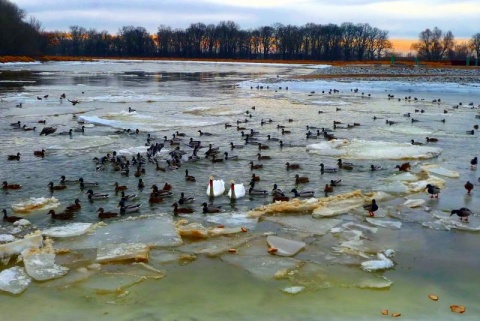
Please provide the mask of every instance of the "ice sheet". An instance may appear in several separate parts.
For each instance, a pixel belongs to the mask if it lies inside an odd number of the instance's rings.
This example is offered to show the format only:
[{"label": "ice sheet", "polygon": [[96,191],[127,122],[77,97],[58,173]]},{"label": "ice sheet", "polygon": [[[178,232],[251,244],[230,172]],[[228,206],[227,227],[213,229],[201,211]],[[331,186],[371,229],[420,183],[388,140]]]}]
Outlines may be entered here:
[{"label": "ice sheet", "polygon": [[21,267],[16,266],[11,268],[4,270],[0,272],[0,290],[11,293],[16,294],[23,293],[32,281],[25,271],[25,269]]},{"label": "ice sheet", "polygon": [[44,236],[56,238],[61,238],[77,236],[85,234],[92,225],[92,223],[73,223],[62,226],[54,227],[47,229],[43,230],[42,233]]}]

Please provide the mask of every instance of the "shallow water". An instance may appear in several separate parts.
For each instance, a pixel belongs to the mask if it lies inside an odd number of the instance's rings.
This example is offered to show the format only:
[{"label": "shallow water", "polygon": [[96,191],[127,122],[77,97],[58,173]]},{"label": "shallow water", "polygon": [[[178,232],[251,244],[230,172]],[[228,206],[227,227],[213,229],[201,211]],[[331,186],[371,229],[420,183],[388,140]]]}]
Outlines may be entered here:
[{"label": "shallow water", "polygon": [[[49,218],[46,209],[32,211],[28,214],[12,213],[12,205],[25,203],[28,199],[53,196],[60,201],[59,211],[78,197],[83,209],[75,215],[75,222],[98,222],[96,209],[116,210],[119,198],[112,185],[117,181],[139,195],[140,214],[160,214],[170,218],[173,203],[182,192],[195,197],[194,214],[183,218],[209,226],[248,226],[248,235],[218,237],[196,242],[186,239],[181,246],[157,246],[151,253],[150,265],[166,273],[162,279],[147,278],[141,282],[135,266],[106,264],[101,272],[74,282],[75,270],[94,262],[96,248],[82,238],[55,242],[59,245],[77,243],[74,253],[57,256],[57,261],[71,269],[67,277],[45,282],[35,282],[21,295],[1,294],[3,313],[17,320],[29,318],[34,315],[36,320],[66,319],[66,315],[83,314],[76,319],[131,320],[354,320],[369,320],[380,317],[383,309],[401,313],[408,320],[434,320],[461,317],[449,311],[450,304],[467,305],[467,311],[462,319],[474,320],[480,311],[475,299],[478,292],[474,281],[480,262],[477,256],[478,233],[445,228],[441,223],[439,231],[423,227],[420,223],[436,221],[429,211],[400,207],[404,197],[426,200],[425,206],[441,213],[465,206],[476,212],[479,202],[475,188],[472,196],[467,196],[463,186],[467,180],[477,183],[477,171],[470,168],[469,160],[478,154],[478,136],[464,133],[479,122],[468,102],[480,103],[480,93],[475,85],[442,83],[297,81],[294,76],[313,72],[312,66],[116,61],[105,61],[96,63],[54,63],[0,67],[26,71],[12,82],[0,82],[0,136],[2,180],[23,185],[22,189],[1,193],[0,205],[14,215],[22,215],[40,229],[66,224]],[[392,195],[378,202],[387,219],[402,222],[401,229],[379,228],[377,233],[363,235],[360,249],[372,260],[378,250],[394,249],[394,269],[375,272],[362,271],[359,264],[367,258],[355,254],[335,251],[345,242],[354,242],[351,232],[313,234],[298,227],[262,220],[257,222],[246,217],[248,211],[271,202],[271,197],[244,197],[232,203],[226,196],[215,198],[214,205],[221,205],[224,213],[205,217],[201,212],[201,203],[208,200],[205,190],[210,176],[247,185],[252,175],[248,163],[257,159],[258,148],[252,144],[231,152],[228,143],[243,144],[240,131],[223,125],[246,119],[250,122],[238,125],[260,132],[260,140],[271,148],[260,152],[273,158],[262,162],[265,168],[253,172],[261,177],[255,188],[270,190],[275,182],[287,193],[294,187],[294,174],[307,175],[311,182],[296,189],[315,190],[317,197],[323,197],[323,187],[333,179],[342,179],[342,185],[334,189],[334,196],[360,189],[363,193],[385,191]],[[155,165],[147,163],[144,179],[147,188],[139,192],[134,167],[127,178],[109,168],[97,172],[91,158],[115,151],[134,154],[144,149],[147,132],[162,142],[165,135],[170,139],[176,130],[207,145],[211,143],[241,160],[213,164],[207,160],[184,163],[180,169],[166,172],[155,171]],[[460,178],[437,176],[446,181],[438,199],[430,199],[425,192],[405,193],[397,185],[385,187],[397,173],[394,166],[410,160],[414,174],[425,164],[436,164],[458,173]],[[267,253],[264,232],[274,232],[279,236],[305,242],[307,247],[289,261]],[[76,184],[50,194],[47,185],[51,180],[57,185],[62,175],[101,183],[94,191],[110,193],[109,200],[90,202]],[[341,150],[321,139],[305,139],[306,125],[333,129],[333,120],[342,122],[340,128],[356,122],[361,126],[333,131],[336,136],[350,143]],[[72,117],[72,113],[87,121],[85,133],[62,136],[39,136],[40,120],[46,119],[48,126],[56,126],[60,132],[81,126]],[[173,185],[174,196],[162,204],[148,204],[150,184],[162,186],[166,181]],[[319,164],[334,167],[338,157],[356,164],[355,170],[320,175]],[[351,222],[373,227],[365,221],[365,211],[353,210],[335,217],[340,225]],[[111,230],[155,240],[154,231],[144,232],[129,227],[117,230],[111,222]],[[201,254],[232,243],[239,251],[234,254],[219,250],[218,255]],[[384,276],[394,284],[384,289],[363,288],[362,284],[384,282]],[[9,124],[18,121],[30,127],[37,126],[36,132],[15,130]],[[306,288],[297,295],[285,294],[281,289],[299,285]],[[288,277],[274,278],[274,273],[293,263]],[[267,141],[268,134],[294,146],[280,149],[277,142]],[[116,129],[140,129],[139,135],[115,134]],[[285,171],[286,161],[302,164],[300,170]],[[75,106],[59,98],[62,93],[81,102]],[[186,254],[196,254],[196,261],[185,261],[177,257]],[[33,150],[46,149],[45,159],[34,157]],[[22,153],[21,161],[8,161],[6,155]],[[194,183],[186,182],[184,168],[198,180]],[[293,133],[284,135],[276,128],[280,123]],[[438,137],[439,143],[426,144],[425,136]],[[3,222],[1,233],[11,233],[11,225]],[[432,292],[441,299],[435,303],[426,297]],[[371,164],[382,166],[382,170],[374,172],[368,170]],[[161,165],[168,156],[163,150],[159,157]],[[411,139],[424,143],[421,147],[409,144]],[[273,119],[272,123],[261,126],[261,119]],[[208,137],[199,135],[198,130],[215,134]],[[425,154],[432,147],[441,154]],[[417,97],[418,101],[404,100],[405,96]],[[475,215],[470,226],[479,226]],[[389,127],[386,119],[399,122]],[[341,92],[328,94],[333,87]],[[386,94],[395,94],[395,99],[388,99]],[[440,97],[440,105],[430,102]],[[464,102],[457,110],[451,106]],[[137,111],[128,114],[128,106]],[[311,217],[309,212],[297,217]],[[402,115],[411,112],[410,119]],[[118,271],[110,273],[113,265]]]}]

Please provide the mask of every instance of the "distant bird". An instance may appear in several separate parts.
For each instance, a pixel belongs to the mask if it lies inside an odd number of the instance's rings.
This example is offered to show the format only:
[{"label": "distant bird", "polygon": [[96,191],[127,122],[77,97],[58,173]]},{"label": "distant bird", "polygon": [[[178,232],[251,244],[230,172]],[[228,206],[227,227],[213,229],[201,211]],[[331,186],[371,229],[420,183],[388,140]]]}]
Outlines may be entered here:
[{"label": "distant bird", "polygon": [[52,134],[56,132],[57,128],[53,127],[44,127],[40,133],[40,137],[42,135],[48,136],[46,135]]},{"label": "distant bird", "polygon": [[117,183],[116,181],[114,185],[115,187],[115,191],[117,192],[122,191],[127,189],[129,188],[125,185],[119,185],[118,181]]},{"label": "distant bird", "polygon": [[263,164],[254,164],[252,160],[249,164],[250,164],[250,169],[252,170],[257,169],[261,169],[263,168]]},{"label": "distant bird", "polygon": [[119,214],[115,212],[105,212],[103,208],[101,207],[97,210],[98,214],[98,217],[101,219],[117,217]]},{"label": "distant bird", "polygon": [[128,109],[128,111],[129,113],[136,112],[136,110],[131,108],[130,106]]},{"label": "distant bird", "polygon": [[8,155],[7,158],[9,160],[20,160],[21,153],[18,152],[16,155]]},{"label": "distant bird", "polygon": [[[411,142],[412,145],[416,145],[420,146],[424,144],[423,143],[417,142],[412,139]],[[428,140],[427,141],[428,143]]]},{"label": "distant bird", "polygon": [[337,162],[338,167],[345,170],[352,170],[354,166],[354,164],[350,162],[343,162],[342,159],[338,159]]},{"label": "distant bird", "polygon": [[52,219],[65,220],[72,220],[74,216],[75,215],[71,212],[58,213],[58,215],[52,208],[47,214],[47,215],[51,215]]},{"label": "distant bird", "polygon": [[122,213],[126,213],[135,212],[139,210],[141,206],[141,204],[130,204],[128,205],[126,204],[124,199],[121,199],[118,205],[119,208],[120,206],[120,212]]},{"label": "distant bird", "polygon": [[375,215],[375,211],[377,211],[379,207],[378,206],[375,199],[372,199],[371,204],[364,205],[363,208],[367,210],[369,212],[369,216],[372,217],[376,216]]},{"label": "distant bird", "polygon": [[314,197],[315,193],[315,191],[297,191],[297,189],[292,189],[291,192],[292,193],[294,194],[294,197],[305,198],[309,198]]},{"label": "distant bird", "polygon": [[288,162],[284,165],[286,165],[286,169],[289,170],[300,169],[300,165],[299,164],[291,163]]},{"label": "distant bird", "polygon": [[43,149],[40,151],[35,151],[33,152],[34,156],[40,157],[44,158],[45,156],[45,150]]},{"label": "distant bird", "polygon": [[370,170],[373,171],[377,171],[382,169],[382,167],[378,165],[373,165],[373,163],[370,167]]},{"label": "distant bird", "polygon": [[426,137],[426,141],[429,142],[438,142],[438,139],[436,138],[430,137]]},{"label": "distant bird", "polygon": [[62,190],[67,188],[67,186],[65,185],[57,185],[55,186],[53,182],[50,182],[48,185],[50,189],[51,192],[58,190]]},{"label": "distant bird", "polygon": [[74,203],[66,207],[65,211],[68,212],[77,211],[81,209],[80,201],[77,197],[74,201]]},{"label": "distant bird", "polygon": [[279,188],[278,188],[277,184],[274,184],[273,187],[272,191],[272,195],[275,197],[276,196],[286,196],[284,192]]},{"label": "distant bird", "polygon": [[333,191],[333,186],[332,186],[328,184],[326,184],[324,188],[325,197],[326,195],[327,197],[328,193],[332,193]]},{"label": "distant bird", "polygon": [[65,175],[63,175],[59,178],[61,178],[60,183],[60,184],[64,185],[69,184],[74,184],[79,183],[79,180],[67,180]]},{"label": "distant bird", "polygon": [[465,218],[465,222],[469,223],[468,218],[469,216],[473,214],[468,208],[465,208],[463,207],[457,210],[452,210],[450,216],[454,215],[455,214],[459,217],[462,222],[464,217]]},{"label": "distant bird", "polygon": [[411,167],[409,162],[405,163],[404,163],[400,165],[396,165],[395,169],[396,168],[398,168],[400,172],[401,171],[405,171],[405,172],[410,170]]},{"label": "distant bird", "polygon": [[469,196],[471,191],[474,187],[474,185],[470,182],[468,180],[464,186],[467,191],[467,193]]},{"label": "distant bird", "polygon": [[320,166],[321,169],[320,170],[321,174],[328,173],[335,173],[339,170],[337,168],[331,167],[325,167],[323,163],[321,163]]},{"label": "distant bird", "polygon": [[204,214],[213,213],[217,213],[221,212],[221,206],[216,206],[210,205],[210,206],[206,203],[204,203],[202,204],[203,208],[202,210]]},{"label": "distant bird", "polygon": [[3,181],[3,184],[2,189],[6,190],[11,189],[15,190],[16,189],[20,189],[23,187],[19,184],[8,184],[8,182],[7,181]]},{"label": "distant bird", "polygon": [[477,166],[478,162],[477,157],[474,157],[470,162],[472,170],[473,168],[474,170]]},{"label": "distant bird", "polygon": [[429,184],[426,185],[426,186],[428,194],[430,194],[430,198],[434,198],[432,197],[438,198],[440,192],[440,188],[436,186]]},{"label": "distant bird", "polygon": [[14,216],[8,216],[7,213],[6,209],[4,209],[2,210],[3,216],[3,221],[13,223],[17,221],[22,219],[22,217]]},{"label": "distant bird", "polygon": [[89,189],[86,194],[88,195],[88,199],[90,200],[101,199],[107,199],[109,196],[109,194],[103,193],[94,193],[92,189]]},{"label": "distant bird", "polygon": [[330,183],[331,186],[337,186],[341,185],[341,181],[343,180],[339,179],[336,179],[338,180],[331,180]]},{"label": "distant bird", "polygon": [[181,196],[178,202],[177,203],[181,205],[193,203],[195,200],[195,198],[193,197],[185,197],[184,193],[182,192],[181,191]]},{"label": "distant bird", "polygon": [[72,103],[73,107],[74,106],[79,103],[79,100],[72,100],[68,99],[68,101]]}]

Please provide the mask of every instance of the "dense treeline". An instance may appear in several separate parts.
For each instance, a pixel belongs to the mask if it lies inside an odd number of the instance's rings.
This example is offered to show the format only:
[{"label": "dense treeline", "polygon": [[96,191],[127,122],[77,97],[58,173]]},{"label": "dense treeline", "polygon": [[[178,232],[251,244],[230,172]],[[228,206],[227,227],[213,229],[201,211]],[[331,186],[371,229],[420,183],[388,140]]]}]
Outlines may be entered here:
[{"label": "dense treeline", "polygon": [[198,23],[192,24],[186,29],[172,29],[166,26],[160,26],[156,34],[151,36],[144,27],[123,26],[115,37],[107,32],[99,32],[94,29],[89,30],[78,26],[71,26],[69,32],[50,32],[45,34],[48,39],[48,54],[55,55],[109,57],[113,56],[128,57],[208,58],[236,59],[331,60],[370,60],[379,58],[392,46],[388,38],[388,32],[365,24],[344,23],[340,26],[332,24],[324,25],[310,23],[301,27],[278,24],[260,27],[252,30],[242,30],[234,21],[222,21],[218,25]]},{"label": "dense treeline", "polygon": [[[71,26],[68,31],[45,32],[41,30],[41,24],[33,18],[28,23],[23,21],[26,14],[14,4],[6,0],[0,0],[0,55],[45,55],[107,57],[147,57],[180,58],[259,59],[292,60],[373,60],[392,54],[392,44],[388,38],[388,31],[379,29],[368,24],[355,24],[348,22],[338,25],[309,23],[303,26],[283,25],[279,23],[254,29],[242,30],[234,21],[223,21],[218,24],[195,23],[184,29],[174,29],[160,24],[155,35],[149,34],[144,27],[122,26],[115,36],[106,31],[88,30],[80,26]],[[419,42],[412,46],[419,58],[431,61],[437,61],[448,58],[453,59],[464,59],[471,56],[480,57],[480,33],[475,34],[469,43],[455,44],[453,33],[443,31],[436,27],[432,30],[427,29],[419,34]]]}]

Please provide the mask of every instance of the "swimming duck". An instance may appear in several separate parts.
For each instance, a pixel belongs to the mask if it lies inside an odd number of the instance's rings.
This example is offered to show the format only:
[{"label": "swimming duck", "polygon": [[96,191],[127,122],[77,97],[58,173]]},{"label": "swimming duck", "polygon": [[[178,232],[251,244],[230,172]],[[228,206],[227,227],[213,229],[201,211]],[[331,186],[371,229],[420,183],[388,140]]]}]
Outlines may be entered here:
[{"label": "swimming duck", "polygon": [[429,184],[426,185],[426,186],[428,194],[430,194],[430,198],[434,198],[432,197],[438,198],[438,195],[441,189],[436,186]]},{"label": "swimming duck", "polygon": [[125,202],[125,200],[121,199],[118,205],[119,208],[120,206],[120,212],[122,213],[126,213],[135,212],[139,210],[141,206],[141,204],[131,204],[127,205]]},{"label": "swimming duck", "polygon": [[56,132],[57,128],[53,127],[44,127],[40,133],[40,137],[42,135],[48,136],[46,135],[52,134]]},{"label": "swimming duck", "polygon": [[103,208],[101,207],[97,210],[98,214],[98,218],[103,219],[117,217],[119,214],[115,212],[105,212]]},{"label": "swimming duck", "polygon": [[182,208],[178,207],[178,203],[174,202],[176,203],[172,204],[172,207],[174,207],[173,214],[174,212],[174,216],[179,216],[177,215],[181,213],[185,214],[189,214],[194,212],[194,210],[190,208]]},{"label": "swimming duck", "polygon": [[331,186],[337,186],[341,185],[341,181],[342,181],[341,179],[337,179],[335,180],[331,180],[330,183]]},{"label": "swimming duck", "polygon": [[69,220],[73,219],[74,215],[72,212],[66,212],[57,214],[52,208],[47,214],[47,215],[51,215],[52,220],[53,219],[64,220]]},{"label": "swimming duck", "polygon": [[250,169],[252,170],[256,169],[260,169],[263,168],[263,164],[254,164],[252,160],[249,164],[250,164]]},{"label": "swimming duck", "polygon": [[369,216],[372,217],[374,217],[374,212],[378,210],[379,207],[378,206],[375,199],[372,199],[371,204],[364,205],[363,208],[365,209],[369,212]]},{"label": "swimming duck", "polygon": [[171,191],[163,189],[161,190],[160,191],[155,183],[151,188],[153,190],[151,194],[150,193],[150,197],[160,197],[164,198],[165,197],[169,197],[173,196],[173,193]]},{"label": "swimming duck", "polygon": [[429,142],[438,142],[438,139],[436,138],[430,137],[426,137],[426,141]]},{"label": "swimming duck", "polygon": [[66,136],[67,135],[72,136],[73,130],[73,129],[68,130],[70,131],[66,131],[58,133],[58,135]]},{"label": "swimming duck", "polygon": [[7,181],[3,181],[3,186],[1,187],[5,190],[11,189],[15,190],[16,189],[20,189],[23,187],[19,184],[8,184],[8,182]]},{"label": "swimming duck", "polygon": [[195,198],[193,197],[185,197],[184,193],[182,192],[181,191],[181,196],[178,202],[177,203],[181,205],[193,203],[195,200]]},{"label": "swimming duck", "polygon": [[476,168],[478,163],[477,157],[474,157],[470,162],[472,168]]},{"label": "swimming duck", "polygon": [[253,172],[251,180],[256,182],[260,181],[260,176],[258,176],[254,173]]},{"label": "swimming duck", "polygon": [[160,203],[164,202],[164,198],[160,196],[157,196],[153,193],[151,193],[149,199],[149,203]]},{"label": "swimming duck", "polygon": [[185,171],[185,180],[191,182],[195,182],[196,180],[197,179],[193,176],[189,175],[187,168]]},{"label": "swimming duck", "polygon": [[464,186],[467,191],[467,193],[469,196],[471,191],[474,187],[474,185],[470,182],[468,180]]},{"label": "swimming duck", "polygon": [[370,167],[370,170],[373,171],[377,171],[382,169],[382,167],[378,165],[373,165],[373,163]]},{"label": "swimming duck", "polygon": [[256,189],[254,188],[255,184],[255,182],[253,181],[250,182],[250,187],[248,191],[248,194],[253,196],[256,195],[260,196],[264,196],[269,194],[267,190],[262,190]]},{"label": "swimming duck", "polygon": [[18,122],[10,123],[10,126],[17,128],[21,128],[21,121],[16,121]]},{"label": "swimming duck", "polygon": [[244,145],[236,145],[232,143],[234,142],[230,142],[231,149],[240,149],[244,147]]},{"label": "swimming duck", "polygon": [[309,182],[309,178],[305,176],[299,176],[298,174],[296,175],[295,176],[295,185],[301,184],[303,183],[307,183]]},{"label": "swimming duck", "polygon": [[7,213],[6,209],[4,209],[2,210],[3,216],[3,221],[13,223],[17,221],[22,219],[22,217],[14,216],[8,216]]},{"label": "swimming duck", "polygon": [[260,160],[267,160],[271,159],[271,156],[266,155],[262,155],[259,153],[257,154],[257,158],[260,162]]},{"label": "swimming duck", "polygon": [[298,192],[297,189],[293,189],[292,188],[291,193],[294,193],[294,197],[305,198],[309,198],[314,197],[315,192],[313,191],[302,191]]},{"label": "swimming duck", "polygon": [[258,146],[259,150],[266,150],[271,148],[267,145],[263,145],[265,144],[258,143]]},{"label": "swimming duck", "polygon": [[200,130],[198,130],[198,131],[201,137],[202,136],[211,136],[214,134],[207,132],[203,132]]},{"label": "swimming duck", "polygon": [[473,129],[471,130],[467,130],[466,133],[468,135],[474,135],[474,130]]},{"label": "swimming duck", "polygon": [[16,155],[8,155],[7,158],[9,160],[18,160],[19,162],[21,154],[21,153],[18,152]]},{"label": "swimming duck", "polygon": [[43,149],[40,151],[35,151],[33,152],[34,156],[41,157],[43,158],[45,155],[45,150]]},{"label": "swimming duck", "polygon": [[78,132],[85,133],[85,126],[83,125],[80,127],[75,128],[74,127],[73,132]]},{"label": "swimming duck", "polygon": [[328,193],[332,193],[333,191],[333,186],[332,186],[328,184],[326,184],[324,188],[324,192],[326,197]]},{"label": "swimming duck", "polygon": [[47,185],[49,186],[51,192],[55,191],[56,190],[62,190],[67,188],[67,186],[65,185],[57,185],[55,186],[53,182],[51,182]]},{"label": "swimming duck", "polygon": [[238,156],[239,155],[229,156],[228,152],[224,152],[224,159],[227,160],[237,160],[239,159]]},{"label": "swimming duck", "polygon": [[129,188],[125,185],[119,185],[118,181],[117,183],[116,181],[114,185],[115,187],[115,191],[117,192],[128,189]]},{"label": "swimming duck", "polygon": [[288,162],[284,165],[286,165],[286,169],[289,170],[300,169],[300,165],[299,164],[291,163]]},{"label": "swimming duck", "polygon": [[[420,146],[424,144],[423,143],[417,142],[412,139],[411,142],[412,145]],[[427,143],[428,141],[428,136],[427,138]]]},{"label": "swimming duck", "polygon": [[274,141],[278,141],[281,139],[277,138],[271,137],[271,135],[267,135],[267,140]]},{"label": "swimming duck", "polygon": [[74,203],[66,207],[65,210],[67,212],[77,211],[81,209],[80,201],[77,197],[74,201]]},{"label": "swimming duck", "polygon": [[320,168],[320,170],[321,174],[328,173],[335,173],[339,170],[336,168],[332,167],[328,167],[326,168],[322,162],[320,165],[321,170]]},{"label": "swimming duck", "polygon": [[94,193],[92,189],[89,189],[86,194],[88,195],[89,200],[102,199],[107,199],[109,196],[109,194],[101,193]]},{"label": "swimming duck", "polygon": [[35,131],[36,129],[36,127],[28,127],[25,125],[23,125],[22,130],[27,131]]},{"label": "swimming duck", "polygon": [[210,206],[206,203],[204,203],[202,204],[203,208],[203,212],[204,214],[211,213],[217,213],[221,212],[221,206],[216,206],[210,205]]},{"label": "swimming duck", "polygon": [[275,184],[273,185],[272,194],[274,196],[285,196],[285,193],[279,188],[278,188],[277,184]]},{"label": "swimming duck", "polygon": [[145,184],[141,178],[140,178],[137,185],[137,188],[141,190],[142,189],[145,187]]},{"label": "swimming duck", "polygon": [[465,218],[465,222],[469,223],[468,222],[468,217],[473,214],[468,208],[465,208],[463,207],[457,210],[452,210],[450,216],[454,215],[455,214],[459,217],[462,222],[464,217]]},{"label": "swimming duck", "polygon": [[291,134],[291,131],[289,130],[285,130],[283,127],[281,133],[283,134],[281,135],[290,134]]},{"label": "swimming duck", "polygon": [[411,167],[409,162],[405,163],[404,163],[400,165],[396,165],[395,169],[396,168],[398,168],[400,172],[401,171],[405,171],[405,172],[410,170]]},{"label": "swimming duck", "polygon": [[128,109],[128,111],[129,113],[136,112],[136,110],[131,108],[130,106]]},{"label": "swimming duck", "polygon": [[78,180],[83,187],[95,187],[99,186],[99,183],[97,182],[88,182],[84,181],[84,180],[81,176]]},{"label": "swimming duck", "polygon": [[60,183],[60,184],[64,185],[69,184],[74,184],[79,183],[79,180],[68,180],[67,181],[66,176],[63,175],[59,178],[61,178]]},{"label": "swimming duck", "polygon": [[343,162],[342,159],[338,159],[337,162],[338,167],[345,170],[353,170],[354,164],[350,162]]}]

